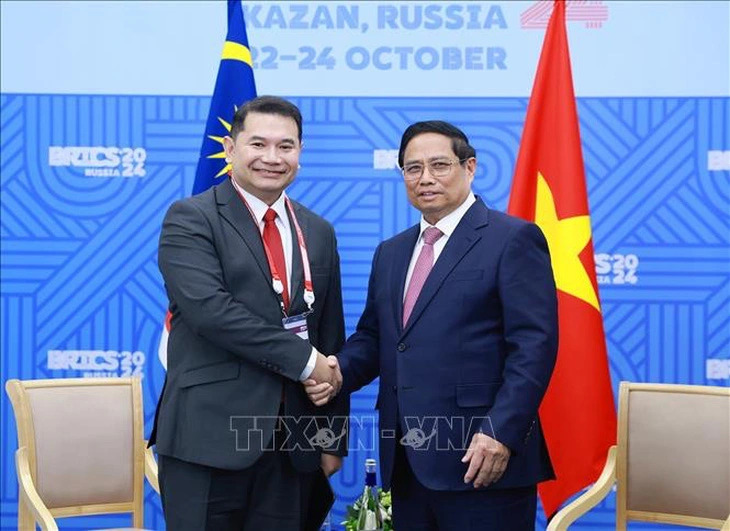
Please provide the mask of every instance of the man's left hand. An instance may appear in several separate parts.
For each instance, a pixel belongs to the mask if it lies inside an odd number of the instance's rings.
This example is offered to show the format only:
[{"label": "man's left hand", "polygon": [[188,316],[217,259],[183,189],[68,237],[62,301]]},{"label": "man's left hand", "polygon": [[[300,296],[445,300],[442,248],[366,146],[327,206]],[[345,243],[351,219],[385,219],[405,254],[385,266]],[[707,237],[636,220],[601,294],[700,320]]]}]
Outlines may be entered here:
[{"label": "man's left hand", "polygon": [[469,467],[464,477],[464,482],[468,483],[473,480],[474,489],[486,486],[499,480],[505,471],[511,452],[507,446],[481,432],[474,434],[470,446],[462,460],[463,463],[469,463]]},{"label": "man's left hand", "polygon": [[340,457],[324,453],[321,453],[321,467],[326,476],[329,477],[338,471],[339,471],[342,465],[342,458]]}]

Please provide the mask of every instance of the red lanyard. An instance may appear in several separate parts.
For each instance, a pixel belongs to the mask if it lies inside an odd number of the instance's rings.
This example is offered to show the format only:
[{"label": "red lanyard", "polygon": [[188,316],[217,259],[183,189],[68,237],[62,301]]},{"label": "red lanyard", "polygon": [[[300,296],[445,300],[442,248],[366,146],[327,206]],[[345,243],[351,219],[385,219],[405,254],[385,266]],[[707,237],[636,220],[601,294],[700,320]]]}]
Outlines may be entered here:
[{"label": "red lanyard", "polygon": [[[299,247],[302,260],[304,275],[304,293],[303,298],[308,307],[309,311],[312,311],[312,307],[315,301],[310,267],[306,245],[302,231],[289,198],[285,196],[285,203],[295,227]],[[283,292],[283,287],[282,278],[277,269],[270,249],[266,242],[262,236],[262,241],[272,277],[272,286],[277,295],[281,296]],[[251,216],[258,228],[258,222],[253,211],[243,195],[240,192],[236,185],[232,184],[239,197],[250,212]]]}]

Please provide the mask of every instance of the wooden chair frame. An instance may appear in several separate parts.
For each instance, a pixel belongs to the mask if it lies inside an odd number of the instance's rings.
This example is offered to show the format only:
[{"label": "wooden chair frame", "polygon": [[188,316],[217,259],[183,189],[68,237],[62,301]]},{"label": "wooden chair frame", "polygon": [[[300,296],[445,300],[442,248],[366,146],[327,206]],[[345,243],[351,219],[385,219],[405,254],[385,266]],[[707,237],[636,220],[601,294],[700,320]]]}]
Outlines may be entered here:
[{"label": "wooden chair frame", "polygon": [[[145,476],[154,490],[159,493],[159,485],[157,475],[157,464],[152,451],[148,449],[143,434],[143,408],[141,383],[139,378],[70,378],[68,379],[22,380],[12,379],[7,381],[6,389],[13,407],[16,422],[18,438],[18,447],[15,458],[19,489],[18,514],[18,530],[34,529],[37,522],[43,530],[56,531],[58,527],[55,520],[62,517],[122,513],[132,512],[133,527],[143,528],[144,478]],[[127,503],[110,503],[61,507],[49,509],[42,500],[36,488],[37,471],[35,431],[30,403],[27,390],[42,388],[79,387],[84,386],[127,386],[131,388],[133,411],[133,435],[134,439],[133,456],[134,465],[133,478],[134,499]]]},{"label": "wooden chair frame", "polygon": [[672,524],[730,531],[730,514],[726,520],[718,520],[686,515],[653,512],[633,511],[627,509],[628,447],[628,418],[630,393],[634,391],[644,391],[666,393],[699,394],[730,396],[730,388],[706,386],[621,382],[619,392],[618,444],[609,449],[605,466],[597,481],[583,494],[558,512],[551,520],[547,528],[548,531],[565,531],[576,520],[603,500],[616,483],[616,529],[622,531],[626,529],[627,521],[637,521]]}]

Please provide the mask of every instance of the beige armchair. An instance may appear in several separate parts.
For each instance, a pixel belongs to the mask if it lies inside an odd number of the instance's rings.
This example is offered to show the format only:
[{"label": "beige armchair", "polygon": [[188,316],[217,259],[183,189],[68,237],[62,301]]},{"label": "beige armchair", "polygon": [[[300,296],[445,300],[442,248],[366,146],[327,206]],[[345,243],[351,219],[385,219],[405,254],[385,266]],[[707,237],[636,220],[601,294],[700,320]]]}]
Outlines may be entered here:
[{"label": "beige armchair", "polygon": [[618,444],[609,450],[606,464],[597,482],[581,496],[558,512],[548,525],[548,531],[565,530],[577,519],[599,503],[616,483],[616,530],[626,530],[627,521],[656,522],[730,531],[730,388],[665,384],[647,384],[622,382],[619,391]]},{"label": "beige armchair", "polygon": [[16,453],[16,466],[19,488],[18,530],[34,529],[37,522],[43,530],[58,530],[56,519],[61,517],[131,512],[134,528],[143,527],[143,483],[145,475],[155,491],[159,492],[156,462],[143,437],[143,413],[141,384],[138,378],[95,378],[87,379],[9,380],[5,385],[14,410],[18,435],[18,449]]}]

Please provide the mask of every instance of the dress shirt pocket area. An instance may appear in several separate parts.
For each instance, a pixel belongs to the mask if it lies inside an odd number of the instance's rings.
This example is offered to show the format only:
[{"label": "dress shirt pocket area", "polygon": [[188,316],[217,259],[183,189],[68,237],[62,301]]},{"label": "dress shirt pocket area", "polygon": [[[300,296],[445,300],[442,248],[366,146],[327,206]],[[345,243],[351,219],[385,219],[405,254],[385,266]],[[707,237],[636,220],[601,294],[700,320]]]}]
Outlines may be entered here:
[{"label": "dress shirt pocket area", "polygon": [[184,388],[204,384],[236,379],[240,373],[240,363],[237,361],[228,361],[201,367],[184,372],[179,379],[179,387]]},{"label": "dress shirt pocket area", "polygon": [[503,382],[491,382],[487,383],[466,384],[456,385],[456,402],[459,407],[489,407],[493,405],[495,397]]}]

